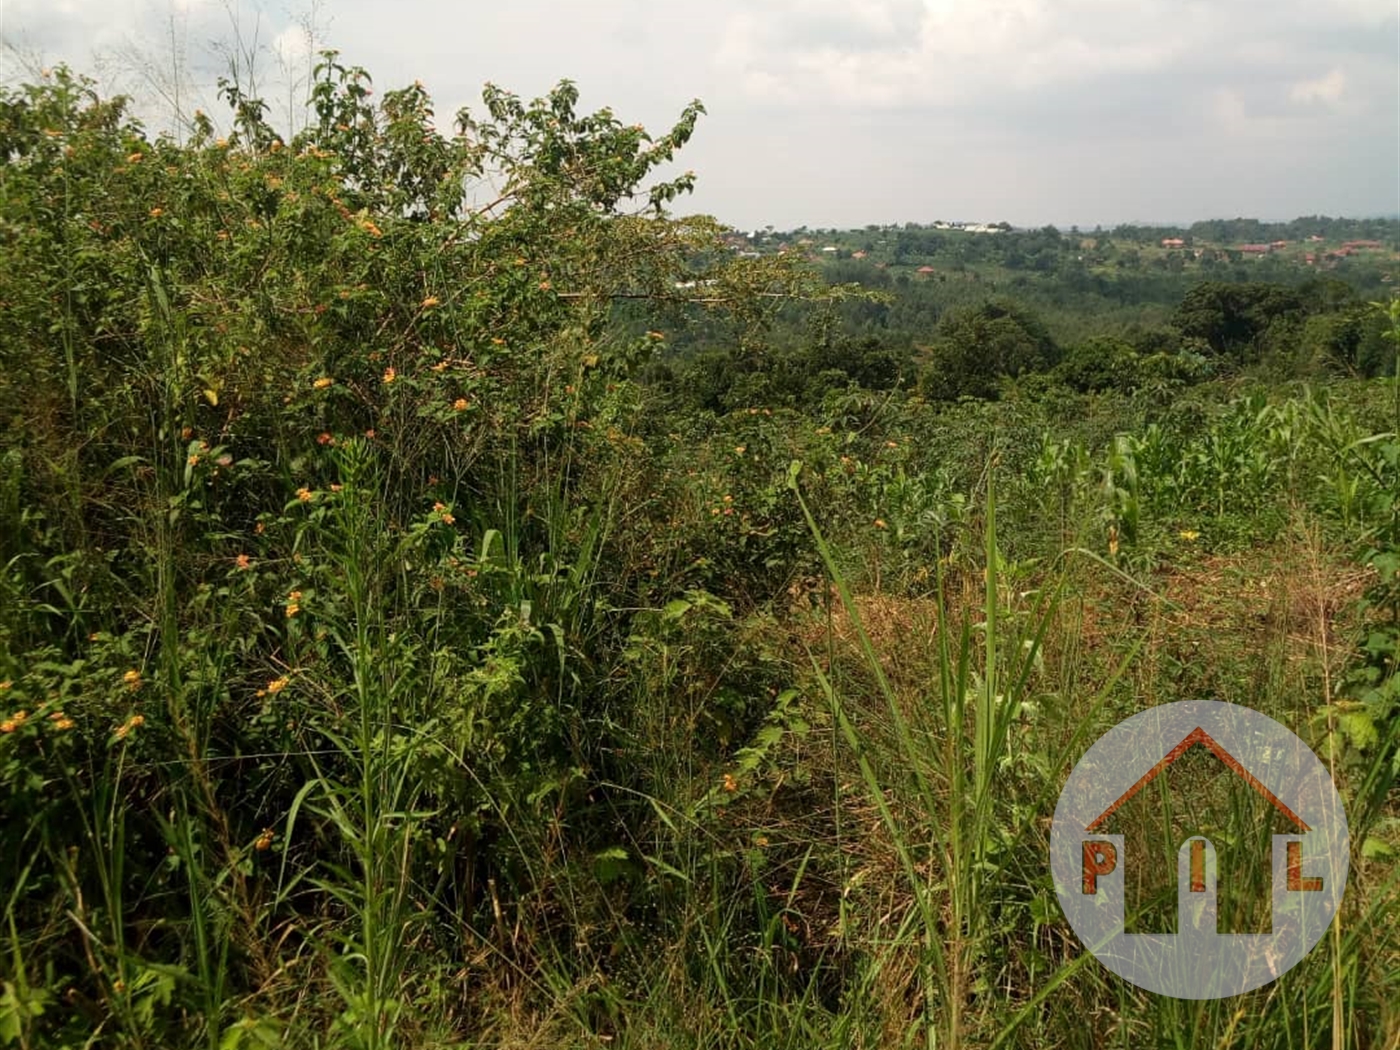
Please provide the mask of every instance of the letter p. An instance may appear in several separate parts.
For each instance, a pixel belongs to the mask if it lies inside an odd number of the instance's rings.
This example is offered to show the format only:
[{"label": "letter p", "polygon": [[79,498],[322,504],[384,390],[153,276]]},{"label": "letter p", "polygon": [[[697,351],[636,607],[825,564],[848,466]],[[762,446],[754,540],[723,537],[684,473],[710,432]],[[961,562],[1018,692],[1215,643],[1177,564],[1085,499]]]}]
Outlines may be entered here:
[{"label": "letter p", "polygon": [[1082,843],[1083,864],[1082,869],[1082,893],[1087,894],[1097,894],[1097,877],[1113,872],[1116,867],[1116,849],[1113,843],[1100,840],[1087,840]]}]

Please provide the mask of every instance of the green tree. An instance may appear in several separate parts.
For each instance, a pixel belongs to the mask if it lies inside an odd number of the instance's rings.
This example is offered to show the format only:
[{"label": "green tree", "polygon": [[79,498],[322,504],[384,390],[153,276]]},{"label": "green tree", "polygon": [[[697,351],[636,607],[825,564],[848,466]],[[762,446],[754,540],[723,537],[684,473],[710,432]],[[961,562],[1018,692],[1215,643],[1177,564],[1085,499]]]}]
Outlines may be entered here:
[{"label": "green tree", "polygon": [[1031,313],[1006,300],[991,300],[971,310],[955,311],[945,316],[938,326],[938,338],[928,352],[928,359],[920,374],[919,389],[923,396],[943,400],[966,396],[991,399],[996,396],[999,379],[1052,368],[1058,359],[1058,349],[1045,326]]}]

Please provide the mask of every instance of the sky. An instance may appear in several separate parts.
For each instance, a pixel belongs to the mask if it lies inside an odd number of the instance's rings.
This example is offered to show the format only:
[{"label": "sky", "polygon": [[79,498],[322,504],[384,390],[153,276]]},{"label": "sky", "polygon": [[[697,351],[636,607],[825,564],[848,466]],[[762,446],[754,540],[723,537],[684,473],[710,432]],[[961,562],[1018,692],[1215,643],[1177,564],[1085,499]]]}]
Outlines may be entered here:
[{"label": "sky", "polygon": [[258,77],[276,114],[300,97],[309,54],[328,46],[370,72],[379,91],[422,80],[444,120],[465,104],[481,112],[480,89],[488,81],[532,99],[565,77],[578,84],[585,108],[611,107],[620,119],[662,133],[696,97],[708,111],[676,165],[697,172],[697,191],[674,210],[705,213],[741,228],[849,227],[903,222],[1006,221],[1018,226],[1183,223],[1205,218],[1392,215],[1400,212],[1400,5],[1394,0],[705,0],[589,0],[585,2],[375,0],[141,0],[0,0],[1,78],[12,83],[29,68],[63,61],[141,99],[152,128],[168,121],[176,81],[180,106],[219,112],[212,84],[236,51]]}]

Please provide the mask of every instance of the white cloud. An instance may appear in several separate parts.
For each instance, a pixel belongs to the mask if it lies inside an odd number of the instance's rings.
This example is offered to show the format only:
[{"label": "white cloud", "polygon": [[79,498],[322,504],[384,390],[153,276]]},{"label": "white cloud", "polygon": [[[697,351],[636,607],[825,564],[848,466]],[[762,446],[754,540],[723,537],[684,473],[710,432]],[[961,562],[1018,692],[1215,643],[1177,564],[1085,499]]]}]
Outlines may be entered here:
[{"label": "white cloud", "polygon": [[1341,99],[1346,89],[1346,77],[1342,70],[1334,69],[1315,79],[1300,81],[1294,84],[1290,91],[1290,99],[1303,104],[1318,103],[1336,103]]},{"label": "white cloud", "polygon": [[289,65],[305,62],[311,55],[316,45],[311,33],[307,28],[300,26],[289,26],[276,35],[272,44],[273,53],[283,62]]}]

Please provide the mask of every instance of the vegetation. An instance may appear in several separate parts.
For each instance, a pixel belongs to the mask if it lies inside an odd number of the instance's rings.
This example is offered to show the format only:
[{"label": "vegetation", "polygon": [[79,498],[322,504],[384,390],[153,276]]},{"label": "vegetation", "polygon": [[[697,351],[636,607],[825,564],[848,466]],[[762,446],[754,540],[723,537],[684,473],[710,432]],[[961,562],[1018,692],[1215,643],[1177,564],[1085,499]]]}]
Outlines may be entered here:
[{"label": "vegetation", "polygon": [[[0,1045],[24,1047],[908,1046],[1394,1046],[1400,998],[1400,685],[1400,385],[1394,377],[1400,308],[1365,281],[1273,272],[1104,276],[1057,232],[886,231],[892,266],[814,265],[802,251],[741,251],[717,221],[671,215],[694,176],[659,179],[704,113],[695,102],[664,135],[578,105],[569,82],[530,103],[494,86],[443,135],[421,84],[374,97],[368,76],[326,52],[315,74],[306,129],[285,138],[238,83],[226,83],[227,131],[198,114],[187,142],[152,134],[67,69],[0,94],[0,785]],[[1332,935],[1283,978],[1236,1001],[1160,1000],[1116,978],[1078,945],[1060,916],[1045,857],[1056,789],[1095,736],[1143,706],[1195,698],[1229,699],[1264,711],[1307,739],[1332,766],[1350,818],[1353,880]],[[977,280],[920,279],[898,270],[951,251]],[[1169,845],[1170,830],[1145,817],[1134,832]],[[1260,871],[1231,901],[1266,894]]]}]

